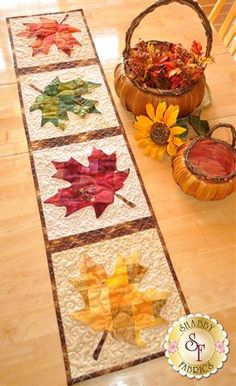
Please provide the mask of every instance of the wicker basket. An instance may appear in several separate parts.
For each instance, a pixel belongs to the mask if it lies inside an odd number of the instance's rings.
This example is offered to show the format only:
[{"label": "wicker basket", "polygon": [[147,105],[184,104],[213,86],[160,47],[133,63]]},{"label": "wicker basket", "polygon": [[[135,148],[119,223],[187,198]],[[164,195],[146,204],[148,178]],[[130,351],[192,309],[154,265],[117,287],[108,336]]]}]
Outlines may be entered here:
[{"label": "wicker basket", "polygon": [[[225,124],[221,123],[213,127],[205,137],[199,137],[192,139],[185,143],[178,149],[177,153],[172,159],[173,176],[177,184],[179,184],[184,192],[200,200],[219,200],[224,198],[236,190],[236,149],[235,151],[236,135],[235,128],[230,124]],[[224,141],[217,139],[211,138],[212,132],[221,127],[226,127],[231,129],[232,135],[232,143],[231,145]]]},{"label": "wicker basket", "polygon": [[[204,95],[206,82],[204,74],[196,82],[184,87],[172,90],[155,89],[143,85],[139,83],[131,77],[129,67],[127,61],[129,57],[131,39],[134,31],[145,16],[156,9],[163,5],[167,5],[171,3],[176,2],[190,7],[195,10],[202,22],[207,38],[207,43],[205,55],[210,56],[212,45],[212,32],[210,24],[206,16],[198,3],[192,0],[160,0],[150,6],[133,20],[126,34],[126,43],[123,55],[123,61],[115,68],[115,88],[116,92],[120,98],[122,105],[129,111],[133,112],[134,115],[146,114],[146,103],[152,103],[156,107],[159,102],[165,100],[169,106],[169,104],[179,105],[180,109],[179,116],[186,116],[192,113],[196,107],[200,105]],[[151,43],[158,45],[165,45],[170,43],[151,40]]]}]

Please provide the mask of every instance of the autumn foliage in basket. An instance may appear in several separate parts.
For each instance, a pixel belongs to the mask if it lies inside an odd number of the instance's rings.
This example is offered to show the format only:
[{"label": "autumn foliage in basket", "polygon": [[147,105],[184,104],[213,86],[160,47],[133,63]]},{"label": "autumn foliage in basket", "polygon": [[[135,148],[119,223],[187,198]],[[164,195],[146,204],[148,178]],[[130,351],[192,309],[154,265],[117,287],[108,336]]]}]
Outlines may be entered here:
[{"label": "autumn foliage in basket", "polygon": [[206,65],[213,62],[213,58],[204,56],[201,44],[195,41],[193,41],[190,51],[187,51],[181,44],[149,42],[140,41],[130,52],[130,56],[128,60],[128,67],[130,72],[130,76],[140,84],[150,88],[170,90],[185,87],[198,80],[202,75]]}]

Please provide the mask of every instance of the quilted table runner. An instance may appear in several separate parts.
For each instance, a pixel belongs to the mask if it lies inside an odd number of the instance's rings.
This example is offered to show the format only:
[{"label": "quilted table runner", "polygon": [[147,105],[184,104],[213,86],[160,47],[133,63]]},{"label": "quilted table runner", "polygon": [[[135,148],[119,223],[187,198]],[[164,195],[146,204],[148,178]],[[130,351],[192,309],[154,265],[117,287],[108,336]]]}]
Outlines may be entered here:
[{"label": "quilted table runner", "polygon": [[41,219],[66,372],[68,385],[93,377],[140,363],[163,355],[163,343],[169,324],[188,311],[186,304],[170,260],[161,234],[116,109],[99,60],[82,10],[70,12],[7,18],[18,84],[19,94]]}]

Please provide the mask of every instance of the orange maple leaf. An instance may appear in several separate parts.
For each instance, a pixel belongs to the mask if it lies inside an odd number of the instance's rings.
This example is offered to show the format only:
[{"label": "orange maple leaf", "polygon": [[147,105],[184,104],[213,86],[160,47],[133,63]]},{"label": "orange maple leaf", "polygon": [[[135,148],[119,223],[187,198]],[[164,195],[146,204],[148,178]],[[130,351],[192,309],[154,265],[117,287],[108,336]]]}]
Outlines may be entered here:
[{"label": "orange maple leaf", "polygon": [[80,278],[71,278],[70,281],[79,292],[83,299],[85,304],[84,309],[74,312],[71,316],[76,320],[88,325],[96,332],[103,332],[102,337],[93,355],[94,359],[97,360],[108,333],[117,341],[123,341],[136,346],[141,347],[146,345],[140,334],[142,329],[160,326],[167,322],[160,315],[160,311],[166,302],[168,292],[164,291],[158,291],[152,288],[147,289],[143,291],[139,291],[138,284],[146,273],[147,269],[140,264],[140,251],[136,250],[127,257],[119,256],[113,273],[110,277],[106,272],[102,264],[95,263],[90,257],[86,256],[80,267]]},{"label": "orange maple leaf", "polygon": [[72,27],[68,24],[63,24],[45,17],[40,17],[40,23],[24,23],[26,30],[19,33],[18,36],[21,36],[30,38],[34,37],[37,39],[30,45],[33,49],[33,56],[40,53],[48,54],[50,48],[53,43],[61,50],[69,56],[70,56],[74,45],[82,45],[71,35],[75,32],[80,32],[80,30],[76,28]]}]

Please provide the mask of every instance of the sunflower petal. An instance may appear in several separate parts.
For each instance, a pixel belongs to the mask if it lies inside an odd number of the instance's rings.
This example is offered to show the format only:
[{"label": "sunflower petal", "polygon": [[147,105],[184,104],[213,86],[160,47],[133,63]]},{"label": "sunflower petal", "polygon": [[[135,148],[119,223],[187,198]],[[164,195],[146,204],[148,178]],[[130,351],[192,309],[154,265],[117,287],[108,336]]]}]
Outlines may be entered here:
[{"label": "sunflower petal", "polygon": [[138,141],[138,147],[144,147],[150,144],[150,140],[145,138],[146,139],[142,139]]},{"label": "sunflower petal", "polygon": [[134,128],[139,129],[137,130],[142,130],[142,126],[143,127],[139,122],[135,121],[133,124]]},{"label": "sunflower petal", "polygon": [[135,133],[135,135],[138,134],[136,135],[140,135],[140,137],[146,138],[150,137],[150,130],[148,129],[137,129]]},{"label": "sunflower petal", "polygon": [[183,134],[187,129],[183,127],[179,126],[172,126],[174,127],[170,127],[172,128],[170,129],[173,135],[176,135]]},{"label": "sunflower petal", "polygon": [[[144,117],[140,119],[139,119],[134,122],[133,126],[137,129],[141,131],[144,130],[149,130],[149,132],[153,124],[153,122],[149,119],[150,118]],[[142,119],[145,118],[147,119]],[[137,118],[138,118],[137,116],[136,120]]]},{"label": "sunflower petal", "polygon": [[165,110],[164,119],[164,123],[169,127],[173,126],[175,123],[177,119],[179,112],[179,107],[178,105],[174,106],[175,105],[170,105],[166,111]]},{"label": "sunflower petal", "polygon": [[172,141],[174,145],[175,144],[176,146],[180,146],[184,143],[183,142],[180,138],[176,137],[173,137]]},{"label": "sunflower petal", "polygon": [[140,140],[143,139],[148,138],[150,137],[150,133],[148,130],[147,132],[141,131],[137,131],[134,136],[136,140]]},{"label": "sunflower petal", "polygon": [[163,121],[163,116],[167,106],[165,101],[161,102],[157,105],[156,110],[156,121],[161,122]]},{"label": "sunflower petal", "polygon": [[153,121],[148,118],[147,116],[141,115],[136,117],[137,122],[141,123],[139,124],[143,123],[142,124],[147,126],[148,124],[151,128],[151,125],[153,125]]},{"label": "sunflower petal", "polygon": [[144,150],[144,154],[147,155],[149,155],[150,154],[152,149],[152,145],[150,144],[146,146]]},{"label": "sunflower petal", "polygon": [[159,146],[157,144],[156,146],[154,145],[152,149],[150,155],[152,156],[150,157],[156,158],[157,154],[159,150]]},{"label": "sunflower petal", "polygon": [[156,158],[158,160],[162,160],[163,157],[166,150],[166,145],[162,146],[159,146],[158,153],[157,151]]},{"label": "sunflower petal", "polygon": [[168,142],[167,148],[167,152],[170,156],[174,156],[176,153],[177,148],[176,148],[174,144],[170,142],[169,144]]},{"label": "sunflower petal", "polygon": [[164,112],[166,111],[166,102],[164,101],[159,103],[158,104],[156,110],[156,121],[160,122],[164,122],[163,121]]},{"label": "sunflower petal", "polygon": [[146,106],[146,110],[148,115],[153,122],[155,122],[155,114],[153,105],[150,103],[149,102]]}]

